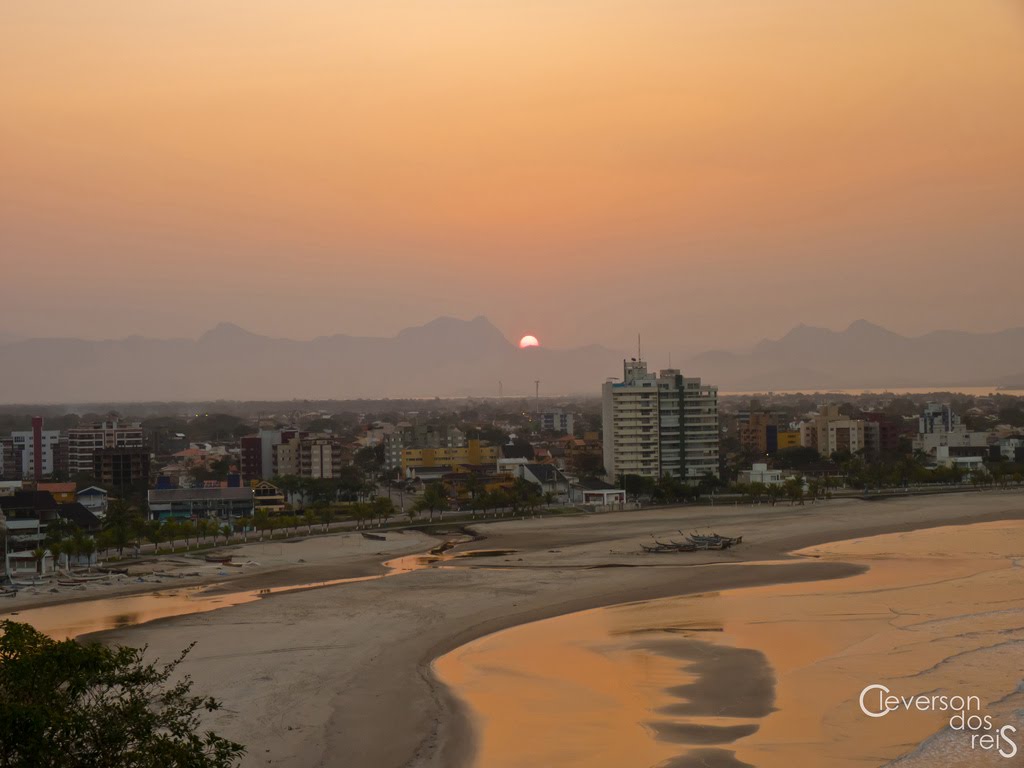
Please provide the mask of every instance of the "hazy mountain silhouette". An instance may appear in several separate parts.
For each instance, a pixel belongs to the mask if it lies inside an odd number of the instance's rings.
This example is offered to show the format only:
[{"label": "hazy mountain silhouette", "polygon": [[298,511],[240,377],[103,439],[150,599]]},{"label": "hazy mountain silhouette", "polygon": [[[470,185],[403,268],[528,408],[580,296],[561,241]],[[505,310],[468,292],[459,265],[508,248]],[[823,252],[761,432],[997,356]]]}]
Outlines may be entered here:
[{"label": "hazy mountain silhouette", "polygon": [[443,316],[419,327],[407,328],[393,337],[324,336],[306,342],[257,335],[230,323],[221,323],[195,340],[130,337],[121,340],[35,339],[0,345],[0,403],[76,403],[104,401],[466,396],[496,396],[501,382],[505,395],[533,395],[534,381],[540,379],[542,395],[594,392],[605,378],[621,370],[621,355],[599,346],[570,349],[533,348],[519,351],[483,316],[468,321]]},{"label": "hazy mountain silhouette", "polygon": [[[506,396],[533,395],[535,380],[541,380],[541,394],[597,394],[604,379],[621,375],[622,353],[598,346],[567,349],[535,348],[518,350],[483,316],[468,321],[443,316],[424,325],[405,329],[393,337],[327,336],[303,342],[257,335],[230,323],[222,323],[195,339],[153,339],[135,336],[108,341],[50,338],[0,343],[0,403],[72,403],[163,400],[368,398],[497,395],[500,381]],[[763,340],[746,353],[711,351],[689,358],[681,368],[686,375],[699,376],[725,390],[753,390],[986,386],[1008,386],[1024,384],[1024,327],[988,334],[942,331],[907,338],[861,319],[842,332],[800,325],[778,340]]]},{"label": "hazy mountain silhouette", "polygon": [[916,337],[905,337],[864,320],[858,320],[840,332],[800,324],[779,340],[762,340],[748,353],[712,351],[689,358],[684,369],[730,390],[761,390],[906,387],[1004,386],[1024,379],[1019,373],[1024,352],[1024,327],[992,333],[971,333],[959,331],[937,331]]}]

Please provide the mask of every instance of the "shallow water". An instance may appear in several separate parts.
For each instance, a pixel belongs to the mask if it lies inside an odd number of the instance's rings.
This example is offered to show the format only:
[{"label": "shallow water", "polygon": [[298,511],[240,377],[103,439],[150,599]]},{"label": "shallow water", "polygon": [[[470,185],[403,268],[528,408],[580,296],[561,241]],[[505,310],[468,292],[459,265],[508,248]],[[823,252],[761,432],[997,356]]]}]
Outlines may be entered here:
[{"label": "shallow water", "polygon": [[436,661],[435,672],[469,706],[480,738],[475,768],[541,765],[562,768],[618,768],[756,765],[763,768],[879,766],[926,745],[900,766],[1010,765],[1021,761],[1024,727],[1013,735],[1019,751],[1015,762],[971,746],[971,734],[943,731],[952,712],[910,710],[870,719],[857,703],[863,687],[878,682],[900,695],[937,694],[976,696],[995,726],[1019,723],[1020,696],[1013,693],[1024,676],[1024,525],[1016,522],[942,528],[845,541],[804,551],[807,556],[869,564],[868,573],[842,580],[761,587],[643,602],[573,614],[506,630],[466,645]]},{"label": "shallow water", "polygon": [[143,594],[91,599],[8,612],[0,615],[0,619],[10,619],[29,624],[58,641],[91,633],[140,624],[160,619],[205,612],[248,603],[268,595],[336,585],[374,580],[409,572],[426,566],[431,559],[422,555],[410,555],[392,559],[382,563],[388,570],[381,574],[313,582],[294,585],[239,591],[219,591],[231,583],[165,589]]}]

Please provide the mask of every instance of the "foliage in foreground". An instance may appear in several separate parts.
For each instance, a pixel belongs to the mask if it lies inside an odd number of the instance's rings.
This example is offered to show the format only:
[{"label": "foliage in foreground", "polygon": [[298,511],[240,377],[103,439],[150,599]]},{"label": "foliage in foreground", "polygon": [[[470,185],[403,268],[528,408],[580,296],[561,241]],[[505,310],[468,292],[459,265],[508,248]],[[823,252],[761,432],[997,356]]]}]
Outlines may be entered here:
[{"label": "foliage in foreground", "polygon": [[0,631],[0,768],[17,768],[226,768],[236,765],[245,748],[211,732],[199,733],[201,713],[221,708],[216,700],[191,694],[192,680],[188,676],[173,684],[169,680],[192,646],[166,665],[143,663],[144,649],[78,643],[72,640],[54,641],[26,624],[3,620]]}]

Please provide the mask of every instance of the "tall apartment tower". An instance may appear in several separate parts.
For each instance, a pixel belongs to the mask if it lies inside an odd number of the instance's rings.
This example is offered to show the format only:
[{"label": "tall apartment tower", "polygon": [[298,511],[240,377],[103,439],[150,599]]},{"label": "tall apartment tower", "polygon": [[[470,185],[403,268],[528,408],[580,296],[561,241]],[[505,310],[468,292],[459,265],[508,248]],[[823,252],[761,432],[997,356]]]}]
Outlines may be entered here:
[{"label": "tall apartment tower", "polygon": [[143,449],[145,445],[144,432],[139,423],[123,423],[116,420],[110,420],[95,423],[89,426],[68,429],[68,470],[70,475],[91,474],[95,471],[94,455],[102,449]]},{"label": "tall apartment tower", "polygon": [[623,381],[608,381],[602,387],[602,412],[604,435],[604,465],[607,476],[614,481],[629,474],[658,479],[666,474],[693,483],[708,474],[718,477],[719,431],[717,387],[702,384],[700,379],[684,377],[677,369],[666,369],[656,374],[649,372],[643,360],[624,361]]}]

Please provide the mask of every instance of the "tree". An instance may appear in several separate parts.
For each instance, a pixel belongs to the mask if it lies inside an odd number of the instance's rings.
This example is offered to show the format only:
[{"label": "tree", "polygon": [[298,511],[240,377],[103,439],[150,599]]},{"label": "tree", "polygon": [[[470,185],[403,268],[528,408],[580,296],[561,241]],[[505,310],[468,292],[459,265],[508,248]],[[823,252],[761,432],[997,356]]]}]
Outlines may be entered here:
[{"label": "tree", "polygon": [[32,556],[36,564],[37,573],[41,575],[43,571],[43,563],[47,550],[41,547],[37,547],[32,550]]},{"label": "tree", "polygon": [[189,676],[173,683],[169,680],[192,646],[187,647],[176,659],[162,666],[143,662],[144,649],[78,643],[74,640],[54,641],[28,625],[5,620],[0,626],[0,764],[8,768],[79,768],[86,765],[107,768],[229,768],[236,765],[245,748],[210,731],[201,732],[201,712],[220,709],[220,702],[193,694]]},{"label": "tree", "polygon": [[149,521],[145,527],[144,532],[144,537],[154,545],[154,553],[159,554],[159,544],[165,539],[165,532],[159,521]]},{"label": "tree", "polygon": [[328,505],[319,510],[319,516],[323,531],[327,532],[334,520],[335,516],[335,511],[333,507]]},{"label": "tree", "polygon": [[263,542],[264,532],[272,527],[270,516],[268,511],[264,509],[255,511],[254,521],[254,525],[260,534],[260,541]]},{"label": "tree", "polygon": [[394,514],[395,508],[393,503],[389,497],[376,497],[371,504],[374,515],[383,523],[386,524],[388,519]]},{"label": "tree", "polygon": [[429,522],[433,522],[433,518],[434,512],[440,510],[443,518],[443,510],[447,508],[448,504],[448,500],[443,488],[440,483],[434,482],[427,485],[421,498],[416,501],[414,508],[418,511],[429,511]]},{"label": "tree", "polygon": [[116,499],[109,504],[107,512],[103,522],[104,526],[104,531],[109,532],[111,545],[117,549],[119,557],[123,555],[123,550],[138,534],[144,522],[140,513],[131,507],[124,500]]}]

